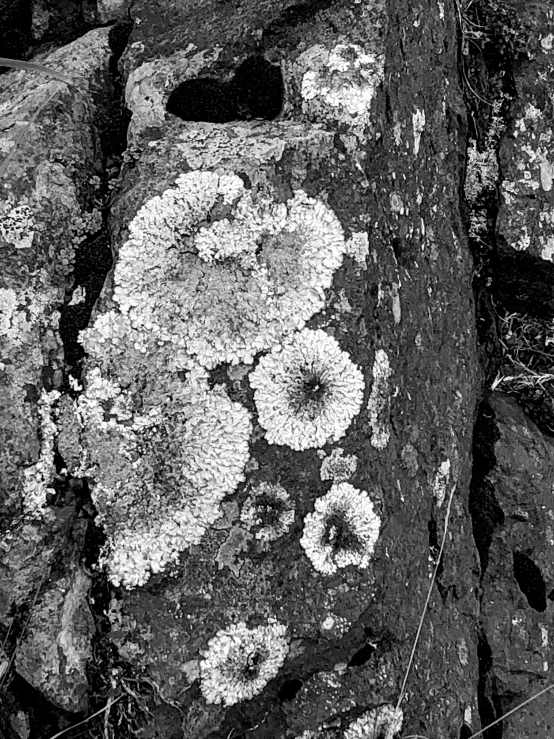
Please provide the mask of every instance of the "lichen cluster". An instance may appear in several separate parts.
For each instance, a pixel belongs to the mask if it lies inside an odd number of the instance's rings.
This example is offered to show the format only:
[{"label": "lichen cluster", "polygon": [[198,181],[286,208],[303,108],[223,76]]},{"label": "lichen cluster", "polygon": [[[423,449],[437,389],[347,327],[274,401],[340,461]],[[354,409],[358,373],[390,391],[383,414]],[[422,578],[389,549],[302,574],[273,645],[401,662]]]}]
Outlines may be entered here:
[{"label": "lichen cluster", "polygon": [[244,479],[243,470],[249,455],[251,424],[248,412],[239,404],[231,401],[222,388],[209,389],[206,373],[199,368],[189,373],[185,381],[170,375],[160,374],[146,381],[139,395],[123,387],[114,380],[103,377],[99,368],[93,368],[87,375],[85,392],[79,397],[77,405],[80,423],[83,430],[83,463],[76,473],[94,479],[92,497],[99,513],[98,521],[104,527],[108,540],[101,559],[113,584],[131,587],[144,584],[152,573],[161,572],[185,550],[197,543],[219,514],[221,500]]},{"label": "lichen cluster", "polygon": [[362,568],[368,568],[379,533],[381,520],[374,510],[373,504],[366,492],[358,490],[347,482],[333,484],[329,492],[315,501],[315,510],[305,517],[303,534],[300,542],[315,569],[324,574],[335,574],[338,569],[352,565]]},{"label": "lichen cluster", "polygon": [[285,489],[281,485],[262,482],[252,488],[248,497],[242,507],[240,517],[241,522],[254,532],[255,538],[265,542],[273,541],[284,535],[290,528],[294,520],[294,503]]},{"label": "lichen cluster", "polygon": [[399,734],[402,728],[403,720],[403,713],[401,709],[396,709],[391,705],[385,704],[366,712],[348,726],[344,733],[344,739],[375,739],[378,737],[381,739],[392,739]]},{"label": "lichen cluster", "polygon": [[251,698],[261,692],[267,683],[275,676],[282,665],[289,651],[289,644],[285,626],[274,621],[264,626],[249,628],[243,621],[221,630],[209,641],[200,663],[201,691],[208,703],[219,703],[229,706]]},{"label": "lichen cluster", "polygon": [[260,424],[266,431],[266,441],[271,444],[287,445],[296,450],[320,447],[343,436],[361,407],[364,393],[364,379],[361,371],[341,348],[336,340],[322,330],[303,329],[273,348],[270,352],[261,358],[256,368],[249,376],[250,385],[256,390],[254,396]]},{"label": "lichen cluster", "polygon": [[171,344],[174,367],[189,367],[191,357],[207,368],[212,368],[222,362],[251,362],[256,354],[269,348],[293,331],[301,328],[325,303],[325,290],[331,286],[333,274],[341,264],[346,247],[340,222],[328,207],[299,190],[285,203],[279,203],[265,195],[248,191],[238,176],[194,171],[177,177],[176,186],[149,200],[139,211],[129,226],[129,237],[121,248],[114,275],[114,299],[134,330],[141,335],[155,334],[158,344]]}]

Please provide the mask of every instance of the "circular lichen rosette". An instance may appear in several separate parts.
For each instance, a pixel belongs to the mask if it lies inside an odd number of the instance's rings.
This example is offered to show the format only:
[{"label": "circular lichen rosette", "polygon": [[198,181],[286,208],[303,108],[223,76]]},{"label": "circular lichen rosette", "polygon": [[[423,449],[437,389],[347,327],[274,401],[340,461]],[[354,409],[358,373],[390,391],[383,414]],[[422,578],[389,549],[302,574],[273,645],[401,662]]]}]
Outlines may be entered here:
[{"label": "circular lichen rosette", "polygon": [[375,739],[378,737],[381,739],[393,739],[400,735],[403,722],[403,714],[402,710],[389,704],[384,704],[366,712],[348,726],[344,733],[344,739]]},{"label": "circular lichen rosette", "polygon": [[220,515],[220,503],[244,478],[244,468],[249,456],[250,420],[248,412],[239,404],[230,400],[221,387],[210,389],[204,370],[189,373],[184,381],[163,373],[146,381],[139,394],[124,388],[116,381],[103,376],[98,367],[87,372],[85,390],[78,399],[78,413],[82,429],[83,461],[78,473],[92,479],[92,498],[99,514],[97,521],[104,529],[108,539],[99,561],[106,567],[111,583],[129,588],[145,584],[152,573],[159,573],[178,558],[179,554],[198,542],[209,527]]},{"label": "circular lichen rosette", "polygon": [[368,568],[379,534],[381,522],[367,493],[357,489],[347,482],[333,484],[328,493],[316,500],[314,512],[307,514],[304,520],[304,528],[300,543],[315,569],[324,574],[334,574],[340,568],[352,565],[362,568]]},{"label": "circular lichen rosette", "polygon": [[222,362],[251,362],[256,354],[271,347],[285,335],[301,327],[322,308],[335,271],[341,265],[346,246],[341,225],[331,209],[299,189],[287,202],[277,202],[266,195],[246,189],[239,176],[196,170],[179,176],[174,187],[150,199],[142,206],[129,226],[129,236],[120,250],[114,273],[114,300],[135,331],[154,335],[158,344],[171,344],[174,363],[187,366],[190,356],[209,369]]},{"label": "circular lichen rosette", "polygon": [[201,691],[208,703],[220,703],[226,706],[230,706],[253,697],[262,691],[267,683],[276,676],[289,651],[289,645],[285,626],[274,621],[266,625],[249,628],[244,622],[237,623],[219,631],[209,642],[200,662]]},{"label": "circular lichen rosette", "polygon": [[350,359],[347,353],[341,350],[337,341],[322,330],[305,329],[298,332],[261,358],[255,370],[250,373],[249,381],[254,390],[254,397],[260,425],[265,429],[267,443],[285,445],[297,450],[320,447],[343,436],[361,407],[364,393],[364,380],[362,372]]}]

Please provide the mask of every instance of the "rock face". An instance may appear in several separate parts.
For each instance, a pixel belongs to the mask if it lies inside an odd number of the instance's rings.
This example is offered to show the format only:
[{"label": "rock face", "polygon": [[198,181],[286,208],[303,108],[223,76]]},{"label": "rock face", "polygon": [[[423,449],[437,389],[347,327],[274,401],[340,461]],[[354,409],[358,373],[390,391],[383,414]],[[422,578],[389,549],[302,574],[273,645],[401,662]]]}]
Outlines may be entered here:
[{"label": "rock face", "polygon": [[[468,737],[546,680],[549,668],[550,520],[547,479],[551,449],[513,401],[492,398],[492,416],[474,415],[481,392],[471,258],[460,196],[465,167],[466,111],[458,77],[457,14],[443,3],[369,0],[296,6],[291,2],[134,2],[130,21],[92,32],[41,61],[79,84],[33,82],[27,69],[0,77],[1,152],[0,255],[4,269],[0,286],[1,404],[0,483],[6,530],[0,542],[0,620],[15,668],[8,673],[11,721],[0,715],[0,729],[44,739],[67,726],[67,714],[105,708],[105,735],[200,739],[246,735],[257,738],[396,736]],[[469,166],[466,182],[472,240],[482,232],[475,210],[485,188],[494,189],[499,167],[485,180]],[[533,736],[534,707],[506,724],[510,736]],[[126,119],[112,97],[119,88],[131,117],[125,144],[117,137]],[[540,187],[549,192],[549,155],[540,149]],[[410,656],[427,599],[429,603],[412,664]],[[498,219],[503,234],[515,226],[507,210]],[[108,18],[118,4],[105,2],[99,10]],[[41,694],[40,709],[20,697]],[[538,43],[547,61],[549,40]]]},{"label": "rock face", "polygon": [[83,710],[88,706],[88,682],[86,672],[87,665],[92,656],[91,641],[94,631],[94,621],[87,602],[90,580],[83,572],[77,570],[71,577],[60,579],[54,586],[45,589],[42,602],[38,602],[33,610],[24,639],[18,650],[15,665],[18,673],[56,705],[65,710],[73,712]]},{"label": "rock face", "polygon": [[[487,548],[486,566],[482,581],[483,592],[481,614],[485,640],[481,648],[487,662],[483,700],[487,702],[491,716],[502,714],[548,685],[553,660],[550,616],[554,594],[554,567],[552,555],[554,544],[554,508],[551,471],[554,460],[554,446],[547,440],[512,399],[499,394],[490,398],[497,436],[492,443],[495,463],[484,481],[488,491],[488,511],[482,508],[482,516],[490,521],[490,543]],[[502,737],[548,736],[554,726],[550,693],[546,694],[504,721]]]}]

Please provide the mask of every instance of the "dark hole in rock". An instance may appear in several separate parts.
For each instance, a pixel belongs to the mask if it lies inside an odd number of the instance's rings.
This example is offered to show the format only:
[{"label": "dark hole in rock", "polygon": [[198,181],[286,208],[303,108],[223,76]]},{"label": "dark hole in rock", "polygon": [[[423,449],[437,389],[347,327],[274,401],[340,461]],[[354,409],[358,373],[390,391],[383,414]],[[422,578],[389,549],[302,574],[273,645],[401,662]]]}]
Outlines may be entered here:
[{"label": "dark hole in rock", "polygon": [[171,92],[166,105],[166,111],[187,121],[225,123],[235,120],[249,120],[255,118],[272,120],[281,112],[284,87],[280,68],[270,63],[261,56],[250,56],[239,65],[232,80],[225,82],[209,77],[189,79],[182,82]]},{"label": "dark hole in rock", "polygon": [[472,736],[473,732],[471,728],[466,724],[464,723],[461,727],[460,732],[459,739],[468,739]]},{"label": "dark hole in rock", "polygon": [[[494,722],[502,713],[497,692],[495,679],[491,673],[493,661],[491,649],[485,634],[479,634],[477,652],[479,667],[479,676],[477,690],[477,695],[479,718],[482,726],[486,726]],[[502,739],[502,723],[500,722],[483,733],[483,739]]]},{"label": "dark hole in rock", "polygon": [[524,594],[530,607],[539,612],[544,612],[546,609],[546,586],[540,569],[532,560],[532,559],[522,552],[513,552],[513,570],[514,576],[522,593]]},{"label": "dark hole in rock", "polygon": [[199,121],[217,123],[225,123],[237,119],[237,112],[236,101],[233,88],[228,83],[224,83],[212,78],[199,78],[186,80],[177,86],[169,96],[166,106],[168,112],[187,121]]},{"label": "dark hole in rock", "polygon": [[281,111],[283,102],[283,94],[284,88],[281,70],[277,65],[273,65],[261,56],[251,56],[241,63],[236,72],[233,82],[236,92],[239,119],[246,120],[252,118],[258,118],[272,121]]},{"label": "dark hole in rock", "polygon": [[298,679],[291,679],[284,682],[278,692],[278,699],[282,702],[292,701],[296,696],[303,685],[302,681]]},{"label": "dark hole in rock", "polygon": [[355,667],[360,666],[364,664],[369,660],[371,656],[375,651],[375,647],[370,644],[366,644],[361,648],[352,656],[347,664],[348,667]]}]

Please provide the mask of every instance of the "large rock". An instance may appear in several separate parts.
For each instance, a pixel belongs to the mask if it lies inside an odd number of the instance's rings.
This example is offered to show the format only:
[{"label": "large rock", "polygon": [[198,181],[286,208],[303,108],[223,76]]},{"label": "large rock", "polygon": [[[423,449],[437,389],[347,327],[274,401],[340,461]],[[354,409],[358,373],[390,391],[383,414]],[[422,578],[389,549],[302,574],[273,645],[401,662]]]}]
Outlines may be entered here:
[{"label": "large rock", "polygon": [[[554,595],[554,502],[552,498],[552,467],[554,463],[554,446],[540,432],[512,398],[496,393],[490,400],[497,434],[493,444],[495,464],[485,479],[489,501],[488,507],[483,496],[480,517],[490,523],[490,539],[482,584],[483,590],[481,613],[485,640],[486,670],[484,674],[484,699],[488,702],[491,715],[501,715],[541,690],[551,681],[553,654],[551,631],[551,614]],[[554,725],[551,694],[547,693],[504,721],[502,737],[507,738],[549,736]]]},{"label": "large rock", "polygon": [[[459,207],[464,108],[456,81],[455,18],[445,7],[443,18],[431,2],[411,9],[408,23],[404,2],[343,5],[297,15],[286,4],[252,2],[242,4],[240,18],[220,3],[141,3],[132,10],[139,18],[123,61],[127,104],[133,112],[129,156],[111,218],[115,265],[83,343],[88,355],[82,393],[74,408],[83,463],[73,473],[87,475],[109,540],[101,556],[114,587],[110,608],[111,638],[121,657],[155,683],[164,699],[185,705],[184,734],[201,739],[211,732],[271,730],[278,737],[338,721],[345,726],[376,705],[396,701],[429,586],[451,494],[453,499],[445,552],[402,707],[405,734],[458,735],[465,721],[477,731],[477,562],[468,514],[471,430],[478,383],[469,257]],[[253,55],[257,33],[265,58],[282,72],[285,94],[282,116],[253,122],[237,106],[239,121],[182,120],[165,112],[165,102],[179,83],[210,75],[216,82],[182,89],[232,96],[240,64]],[[300,333],[313,352],[332,337],[349,358],[329,350],[321,356],[344,368],[344,375],[326,371],[349,411],[329,413],[323,433],[312,416],[297,426],[292,421],[299,388],[285,401],[270,379],[282,355],[301,364],[294,332],[305,324],[324,335]],[[252,422],[248,461],[231,446],[235,431],[208,438],[211,409],[230,401],[243,430],[242,406]],[[353,505],[349,526],[326,505],[339,494]],[[269,269],[269,299],[256,280],[261,267]],[[357,371],[364,373],[364,404],[359,412]],[[317,375],[306,384],[317,397],[323,383]],[[311,252],[312,234],[318,234],[322,250]],[[226,469],[234,472],[222,487],[216,480]],[[297,327],[287,306],[298,304]],[[194,438],[205,440],[199,457]],[[273,490],[273,504],[259,490]],[[196,364],[205,365],[207,384]],[[343,376],[354,384],[343,390]],[[287,503],[274,490],[283,488]]]}]

